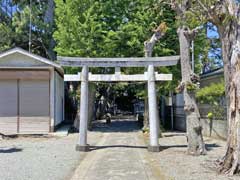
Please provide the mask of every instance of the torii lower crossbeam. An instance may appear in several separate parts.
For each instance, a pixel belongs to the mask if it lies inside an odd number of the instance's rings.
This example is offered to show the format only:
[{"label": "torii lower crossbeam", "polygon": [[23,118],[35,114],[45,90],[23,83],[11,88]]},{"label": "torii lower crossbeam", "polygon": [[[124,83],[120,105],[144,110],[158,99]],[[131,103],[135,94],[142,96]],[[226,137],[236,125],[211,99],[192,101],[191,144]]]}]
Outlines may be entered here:
[{"label": "torii lower crossbeam", "polygon": [[[88,76],[88,81],[91,82],[139,82],[148,81],[148,75],[147,73],[143,74],[125,75],[121,74],[95,74],[89,73]],[[172,79],[172,74],[161,74],[155,73],[155,81],[171,81]],[[64,75],[64,81],[81,81],[82,72],[78,74],[74,75]]]}]

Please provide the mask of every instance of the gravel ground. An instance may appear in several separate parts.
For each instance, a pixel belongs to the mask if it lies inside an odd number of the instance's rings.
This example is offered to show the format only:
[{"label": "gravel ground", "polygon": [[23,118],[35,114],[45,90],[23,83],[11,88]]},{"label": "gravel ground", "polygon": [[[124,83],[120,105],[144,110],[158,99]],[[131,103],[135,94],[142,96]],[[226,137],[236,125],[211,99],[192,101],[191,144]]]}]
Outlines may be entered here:
[{"label": "gravel ground", "polygon": [[[70,178],[75,169],[79,163],[84,157],[87,153],[82,153],[75,151],[75,146],[77,141],[78,135],[76,132],[75,134],[71,134],[65,137],[44,137],[34,136],[22,137],[0,140],[0,179],[3,180],[65,180]],[[101,133],[97,132],[90,132],[88,136],[89,138],[89,143],[94,144],[102,137]]]},{"label": "gravel ground", "polygon": [[[22,137],[17,138],[0,140],[0,180],[67,180],[71,178],[77,168],[81,167],[81,163],[86,161],[87,157],[92,157],[92,153],[100,153],[104,149],[110,152],[115,150],[118,151],[115,146],[125,147],[123,142],[118,141],[109,145],[110,140],[108,138],[105,143],[101,144],[105,148],[88,153],[80,152],[75,152],[75,146],[78,138],[78,134],[71,134],[66,137],[40,137],[36,136]],[[138,137],[139,143],[136,139],[137,145],[132,142],[129,144],[137,147],[127,148],[131,153],[138,153],[143,164],[147,171],[152,172],[154,176],[158,176],[157,180],[239,180],[240,176],[228,177],[217,173],[214,168],[214,161],[219,158],[224,154],[225,145],[224,141],[209,138],[205,138],[205,142],[208,148],[208,153],[204,156],[191,156],[186,154],[187,144],[185,134],[177,132],[171,132],[163,133],[163,138],[159,139],[160,145],[164,148],[158,153],[150,153],[145,149],[148,140],[148,136],[139,132],[135,126],[131,126],[131,121],[130,124],[123,123],[123,125],[117,124],[116,128],[111,129],[105,125],[103,126],[95,127],[94,131],[88,133],[89,144],[96,146],[98,142],[104,140],[104,133],[109,133],[109,138],[113,138],[112,134],[125,133],[128,140]],[[104,158],[100,158],[100,162],[109,160],[107,154]],[[137,148],[140,144],[141,148]],[[95,162],[95,158],[91,161]],[[95,167],[101,167],[100,165]],[[151,180],[153,178],[147,178]]]},{"label": "gravel ground", "polygon": [[[159,138],[160,145],[165,149],[158,153],[151,153],[147,155],[155,166],[159,167],[160,171],[165,174],[167,180],[240,180],[240,176],[234,176],[230,177],[218,174],[214,165],[214,161],[219,158],[224,154],[225,146],[225,141],[209,138],[205,138],[205,142],[208,149],[207,155],[203,156],[191,156],[186,154],[187,145],[186,138],[184,133],[169,132],[167,133],[163,133],[163,138]],[[145,142],[147,141],[147,137],[144,135]]]}]

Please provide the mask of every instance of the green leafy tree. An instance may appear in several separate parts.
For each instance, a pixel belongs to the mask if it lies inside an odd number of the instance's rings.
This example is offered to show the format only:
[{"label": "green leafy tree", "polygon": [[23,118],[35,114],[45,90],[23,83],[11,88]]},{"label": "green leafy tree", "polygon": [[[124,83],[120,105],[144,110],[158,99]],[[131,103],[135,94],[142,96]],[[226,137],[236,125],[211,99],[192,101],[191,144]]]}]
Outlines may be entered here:
[{"label": "green leafy tree", "polygon": [[1,6],[0,10],[1,14],[0,18],[1,18],[0,26],[1,26],[0,34],[1,38],[0,43],[0,50],[2,51],[9,48],[17,46],[27,50],[29,49],[29,38],[30,16],[32,20],[31,27],[31,50],[32,52],[54,60],[55,58],[53,51],[52,34],[54,29],[53,18],[53,14],[54,4],[53,0],[33,1],[31,5],[31,12],[30,7],[29,1],[22,1],[10,0],[8,1],[4,0],[0,1]]}]

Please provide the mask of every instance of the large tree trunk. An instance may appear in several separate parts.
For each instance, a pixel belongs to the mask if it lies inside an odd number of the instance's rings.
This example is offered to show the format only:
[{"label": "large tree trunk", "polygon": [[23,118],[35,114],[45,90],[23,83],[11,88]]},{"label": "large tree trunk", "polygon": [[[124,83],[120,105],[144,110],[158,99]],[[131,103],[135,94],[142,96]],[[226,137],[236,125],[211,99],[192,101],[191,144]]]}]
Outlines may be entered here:
[{"label": "large tree trunk", "polygon": [[[228,136],[227,143],[226,152],[222,159],[218,161],[219,163],[219,168],[220,172],[232,175],[235,173],[240,173],[240,23],[235,20],[231,20],[227,25],[222,26],[218,26],[220,36],[222,44],[222,52],[224,64],[224,72],[226,87],[227,98],[228,110]],[[240,9],[239,8],[237,14],[239,18],[240,13]]]},{"label": "large tree trunk", "polygon": [[[198,29],[190,30],[188,27],[181,25],[178,30],[178,32],[180,47],[181,65],[182,81],[178,88],[183,94],[184,100],[184,112],[185,110],[187,129],[188,153],[192,155],[201,155],[206,153],[205,145],[203,140],[202,131],[202,127],[200,121],[200,115],[196,101],[195,97],[194,88],[196,86],[196,82],[197,76],[193,72],[190,63],[190,48],[191,42],[195,37],[197,33]],[[176,12],[181,22],[186,22],[186,17],[185,13],[191,8],[191,4],[189,0],[184,0],[180,2],[178,1],[172,1],[172,7]]]},{"label": "large tree trunk", "polygon": [[215,4],[209,9],[201,3],[198,4],[206,9],[206,14],[208,14],[209,19],[213,24],[217,26],[221,41],[222,45],[222,54],[224,66],[225,87],[226,93],[227,104],[228,132],[228,136],[225,155],[221,159],[217,161],[218,165],[219,171],[223,173],[232,175],[236,173],[240,173],[240,23],[239,19],[240,15],[240,7],[238,3],[234,0],[225,0]]},{"label": "large tree trunk", "polygon": [[189,91],[187,87],[194,84],[193,79],[193,75],[194,77],[190,63],[190,46],[194,31],[189,30],[187,27],[181,26],[178,30],[179,39],[180,45],[181,67],[182,79],[181,85],[178,87],[182,90],[184,98],[184,109],[186,117],[187,131],[188,149],[188,153],[192,155],[199,155],[204,154],[206,153],[205,146],[202,135],[202,129],[200,121],[200,116],[197,104],[196,102],[194,90],[193,91]]}]

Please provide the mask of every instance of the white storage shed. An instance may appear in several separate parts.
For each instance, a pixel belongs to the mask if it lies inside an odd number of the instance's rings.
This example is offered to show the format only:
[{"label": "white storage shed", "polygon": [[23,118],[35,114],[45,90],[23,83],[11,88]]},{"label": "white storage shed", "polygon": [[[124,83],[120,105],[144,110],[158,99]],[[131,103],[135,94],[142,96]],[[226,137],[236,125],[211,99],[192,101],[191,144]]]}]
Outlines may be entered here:
[{"label": "white storage shed", "polygon": [[46,134],[53,131],[64,119],[64,79],[63,81],[64,72],[61,66],[47,59],[28,52],[20,48],[15,48],[0,54],[0,133],[9,135],[12,134]]}]

